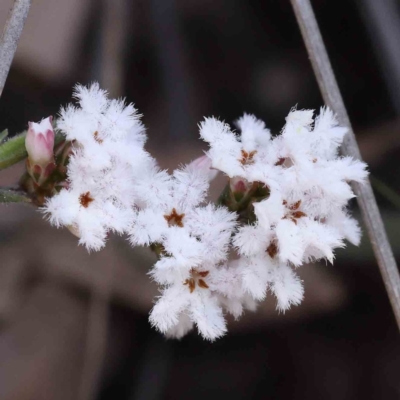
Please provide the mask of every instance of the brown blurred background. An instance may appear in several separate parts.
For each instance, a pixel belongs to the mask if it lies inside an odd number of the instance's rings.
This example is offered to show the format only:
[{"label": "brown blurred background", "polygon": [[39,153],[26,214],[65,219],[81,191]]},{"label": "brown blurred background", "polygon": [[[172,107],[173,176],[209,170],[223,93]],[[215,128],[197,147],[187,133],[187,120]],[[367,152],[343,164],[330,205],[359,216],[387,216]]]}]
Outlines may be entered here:
[{"label": "brown blurred background", "polygon": [[[256,313],[229,323],[229,335],[210,345],[194,333],[180,341],[167,340],[148,325],[147,316],[157,289],[145,275],[155,258],[148,249],[131,249],[124,238],[112,237],[104,251],[88,254],[68,231],[51,228],[36,209],[17,205],[0,207],[0,400],[64,400],[253,399],[400,399],[400,346],[396,326],[368,239],[364,236],[361,246],[339,251],[334,266],[324,264],[303,266],[300,272],[305,284],[305,302],[283,315],[275,312],[275,300],[270,295]],[[291,107],[318,108],[323,104],[288,0],[34,0],[0,104],[0,131],[7,127],[12,134],[26,129],[27,122],[58,114],[59,107],[70,101],[73,84],[97,81],[115,97],[127,97],[143,114],[149,137],[147,147],[163,167],[172,169],[199,156],[206,147],[198,140],[197,123],[205,116],[215,115],[230,123],[246,111],[263,118],[274,132],[279,132]],[[363,155],[376,182],[377,196],[396,257],[400,259],[400,164],[400,1],[394,0],[313,0],[313,4]],[[15,184],[23,169],[22,164],[0,173],[0,185]],[[0,23],[3,27],[13,0],[0,0]],[[215,193],[221,190],[222,180],[212,185]],[[351,208],[358,215],[355,201]]]}]

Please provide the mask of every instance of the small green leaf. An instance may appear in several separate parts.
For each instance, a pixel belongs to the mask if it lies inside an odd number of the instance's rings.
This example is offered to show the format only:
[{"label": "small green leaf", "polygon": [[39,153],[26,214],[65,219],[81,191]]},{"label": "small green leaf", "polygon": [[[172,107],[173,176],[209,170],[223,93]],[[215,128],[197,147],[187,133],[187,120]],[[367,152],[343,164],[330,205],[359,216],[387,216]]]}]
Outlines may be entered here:
[{"label": "small green leaf", "polygon": [[31,198],[27,197],[25,193],[17,190],[0,188],[0,203],[31,203]]},{"label": "small green leaf", "polygon": [[7,137],[8,135],[8,129],[3,130],[0,134],[0,143],[3,143]]}]

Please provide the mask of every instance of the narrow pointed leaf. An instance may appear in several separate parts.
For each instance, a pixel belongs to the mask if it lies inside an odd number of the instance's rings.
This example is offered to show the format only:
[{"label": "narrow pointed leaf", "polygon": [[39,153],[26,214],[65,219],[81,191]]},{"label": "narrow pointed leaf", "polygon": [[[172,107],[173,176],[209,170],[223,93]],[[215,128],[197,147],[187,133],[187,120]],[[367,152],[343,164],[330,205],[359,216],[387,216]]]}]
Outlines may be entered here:
[{"label": "narrow pointed leaf", "polygon": [[24,192],[11,189],[0,189],[0,203],[30,203],[32,199],[28,198]]},{"label": "narrow pointed leaf", "polygon": [[0,133],[0,143],[3,143],[7,137],[8,135],[8,130],[6,129],[4,130]]},{"label": "narrow pointed leaf", "polygon": [[10,139],[1,145],[0,146],[0,169],[4,169],[9,167],[22,160],[27,157],[27,154],[25,146],[25,140],[26,132],[24,132]]}]

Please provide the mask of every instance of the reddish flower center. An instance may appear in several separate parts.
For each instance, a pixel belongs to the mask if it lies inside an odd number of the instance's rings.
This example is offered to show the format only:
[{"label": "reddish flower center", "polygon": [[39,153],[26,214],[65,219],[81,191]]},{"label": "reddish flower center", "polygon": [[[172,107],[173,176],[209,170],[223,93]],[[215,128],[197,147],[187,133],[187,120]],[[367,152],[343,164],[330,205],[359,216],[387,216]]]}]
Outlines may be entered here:
[{"label": "reddish flower center", "polygon": [[168,223],[169,226],[175,226],[182,227],[184,226],[182,221],[185,215],[184,213],[180,214],[179,215],[174,207],[169,215],[164,215],[164,217]]},{"label": "reddish flower center", "polygon": [[86,193],[80,195],[79,200],[80,204],[85,208],[87,208],[92,201],[94,201],[94,199],[90,196],[90,192],[86,192]]}]

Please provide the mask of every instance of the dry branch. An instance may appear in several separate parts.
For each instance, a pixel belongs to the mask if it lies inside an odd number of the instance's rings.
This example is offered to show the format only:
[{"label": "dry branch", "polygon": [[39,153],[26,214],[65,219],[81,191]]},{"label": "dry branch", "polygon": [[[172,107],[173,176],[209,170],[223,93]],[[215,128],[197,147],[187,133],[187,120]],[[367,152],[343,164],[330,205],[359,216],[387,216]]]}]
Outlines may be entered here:
[{"label": "dry branch", "polygon": [[17,47],[18,42],[22,32],[29,10],[31,4],[31,0],[15,0],[13,7],[11,10],[2,34],[0,41],[0,98],[2,93]]},{"label": "dry branch", "polygon": [[[361,160],[359,148],[340,92],[322,38],[318,25],[309,0],[291,0],[292,5],[310,58],[318,84],[325,102],[337,115],[340,124],[348,127],[349,131],[342,146],[342,153]],[[364,185],[354,184],[353,188],[356,195],[369,236],[396,319],[400,330],[400,277],[394,256],[387,237],[380,213],[369,180]]]}]

